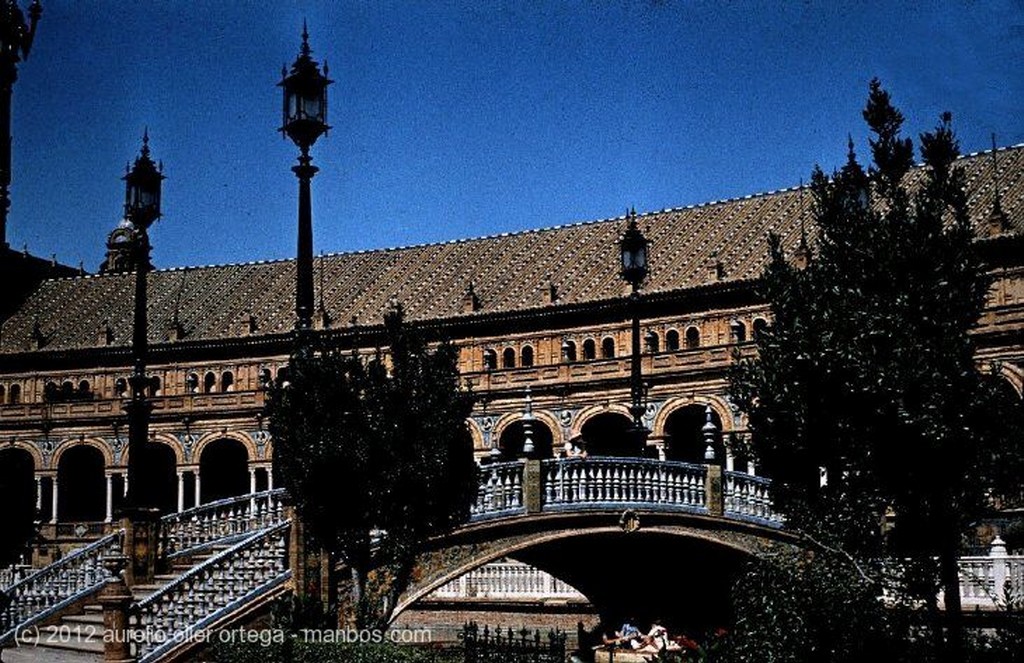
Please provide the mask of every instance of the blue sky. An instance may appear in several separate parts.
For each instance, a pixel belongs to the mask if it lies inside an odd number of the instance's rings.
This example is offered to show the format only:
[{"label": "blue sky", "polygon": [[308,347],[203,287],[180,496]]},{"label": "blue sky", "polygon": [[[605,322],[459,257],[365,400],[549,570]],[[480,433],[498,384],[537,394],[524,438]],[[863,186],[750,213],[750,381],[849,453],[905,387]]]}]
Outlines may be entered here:
[{"label": "blue sky", "polygon": [[632,205],[645,212],[796,185],[818,163],[828,170],[842,163],[848,132],[866,154],[866,133],[859,115],[871,76],[880,77],[906,115],[909,133],[932,128],[940,112],[952,110],[964,152],[987,149],[994,131],[1001,145],[1024,143],[1024,0],[887,2],[555,1],[185,1],[43,0],[44,12],[31,58],[22,64],[14,95],[14,169],[8,235],[10,245],[95,271],[103,257],[105,238],[121,216],[123,164],[137,154],[143,127],[149,126],[153,155],[165,162],[164,216],[151,233],[157,267],[283,258],[294,255],[297,182],[290,170],[297,150],[275,131],[280,123],[279,71],[297,55],[303,17],[308,21],[315,57],[330,63],[330,134],[313,148],[314,163],[322,169],[313,184],[315,251],[336,252],[440,241],[616,216]]}]

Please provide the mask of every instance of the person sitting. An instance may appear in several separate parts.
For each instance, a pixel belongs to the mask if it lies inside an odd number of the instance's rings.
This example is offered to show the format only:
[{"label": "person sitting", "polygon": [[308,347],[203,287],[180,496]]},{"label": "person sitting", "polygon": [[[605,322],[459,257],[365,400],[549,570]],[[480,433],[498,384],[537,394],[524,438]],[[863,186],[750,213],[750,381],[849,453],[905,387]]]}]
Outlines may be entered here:
[{"label": "person sitting", "polygon": [[643,636],[638,627],[634,626],[635,619],[627,619],[623,624],[621,628],[617,633],[619,643],[627,647],[634,649],[638,649],[644,646]]},{"label": "person sitting", "polygon": [[642,637],[644,646],[652,647],[657,651],[661,651],[668,648],[669,639],[667,629],[661,624],[661,620],[654,620],[650,629],[646,636]]}]

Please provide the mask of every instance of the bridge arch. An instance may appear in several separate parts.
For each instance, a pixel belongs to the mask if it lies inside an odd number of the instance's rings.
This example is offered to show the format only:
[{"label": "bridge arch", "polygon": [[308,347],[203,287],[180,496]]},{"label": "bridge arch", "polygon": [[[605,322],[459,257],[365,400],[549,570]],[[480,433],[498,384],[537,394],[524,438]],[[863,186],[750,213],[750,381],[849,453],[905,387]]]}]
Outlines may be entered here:
[{"label": "bridge arch", "polygon": [[[474,523],[434,543],[434,547],[417,560],[416,580],[399,599],[392,619],[434,590],[484,564],[507,556],[531,564],[574,586],[590,599],[606,621],[622,618],[621,610],[642,613],[646,605],[650,613],[644,618],[667,617],[682,596],[693,596],[693,589],[704,581],[709,585],[698,591],[701,601],[687,601],[698,610],[707,606],[706,597],[725,597],[730,583],[739,571],[742,560],[786,546],[793,547],[795,539],[787,533],[747,523],[721,523],[721,519],[703,515],[638,512],[640,529],[626,533],[620,524],[621,513],[609,510],[602,513],[568,513],[527,516],[490,523]],[[587,558],[644,560],[643,567],[633,569],[640,577],[636,583],[621,582],[622,567],[579,562]],[[683,611],[688,619],[701,619],[688,608]],[[724,618],[725,604],[718,605],[716,615]]]},{"label": "bridge arch", "polygon": [[483,432],[475,420],[471,418],[466,418],[466,428],[471,438],[474,452],[479,452],[486,451],[487,447],[484,440]]},{"label": "bridge arch", "polygon": [[203,452],[208,445],[222,439],[229,439],[237,441],[245,448],[248,461],[251,462],[258,459],[259,456],[256,443],[250,436],[243,432],[226,430],[226,431],[206,433],[199,438],[196,442],[192,454],[193,462],[197,462],[201,457]]},{"label": "bridge arch", "polygon": [[[559,432],[561,428],[557,418],[549,412],[544,410],[534,410],[533,414],[535,418],[534,425],[535,436],[534,440],[537,445],[538,457],[552,457],[558,446],[561,442]],[[521,412],[506,413],[495,423],[492,436],[504,453],[505,447],[502,440],[509,440],[510,435],[515,438],[512,448],[513,452],[517,454],[521,449],[523,416]],[[540,452],[543,446],[544,452]]]},{"label": "bridge arch", "polygon": [[40,450],[34,445],[23,440],[19,440],[15,439],[4,444],[0,451],[8,449],[18,449],[24,451],[30,455],[36,472],[46,469],[46,464]]}]

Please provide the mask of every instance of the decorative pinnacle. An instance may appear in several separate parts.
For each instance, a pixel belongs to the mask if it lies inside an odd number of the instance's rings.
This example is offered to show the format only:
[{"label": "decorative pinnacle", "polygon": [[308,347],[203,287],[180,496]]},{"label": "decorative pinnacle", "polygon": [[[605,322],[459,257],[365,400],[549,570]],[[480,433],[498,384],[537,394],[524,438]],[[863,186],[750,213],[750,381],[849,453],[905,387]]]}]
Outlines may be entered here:
[{"label": "decorative pinnacle", "polygon": [[311,49],[309,45],[308,38],[309,37],[308,32],[306,19],[304,17],[303,21],[302,44],[300,52],[302,56],[308,58],[311,53]]},{"label": "decorative pinnacle", "polygon": [[149,141],[148,130],[148,126],[144,127],[143,143],[141,151],[141,157],[149,159],[148,158],[150,154]]}]

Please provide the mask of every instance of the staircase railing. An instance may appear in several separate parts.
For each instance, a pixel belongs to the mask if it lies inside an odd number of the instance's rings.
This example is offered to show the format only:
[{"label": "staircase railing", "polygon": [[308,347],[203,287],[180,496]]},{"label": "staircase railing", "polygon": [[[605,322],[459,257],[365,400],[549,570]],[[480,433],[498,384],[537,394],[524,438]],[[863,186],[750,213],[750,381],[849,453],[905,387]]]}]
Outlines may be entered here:
[{"label": "staircase railing", "polygon": [[211,558],[192,568],[162,589],[134,605],[136,631],[132,637],[139,663],[149,663],[187,644],[186,638],[216,624],[236,611],[283,584],[292,576],[287,566],[287,552],[290,521],[284,522],[254,533]]},{"label": "staircase railing", "polygon": [[162,518],[162,553],[170,558],[185,555],[214,543],[224,543],[244,537],[254,532],[280,523],[285,520],[285,511],[282,501],[284,489],[267,491],[228,498],[200,505],[181,512],[167,515]]},{"label": "staircase railing", "polygon": [[123,547],[124,530],[120,530],[94,542],[31,574],[4,590],[11,603],[0,614],[0,644],[9,641],[17,631],[40,621],[78,601],[101,588],[109,574],[103,566],[103,558],[109,555],[120,554]]},{"label": "staircase railing", "polygon": [[0,590],[10,587],[29,575],[33,570],[31,566],[26,564],[13,564],[0,570]]},{"label": "staircase railing", "polygon": [[542,490],[544,510],[597,504],[638,505],[704,511],[706,466],[677,462],[628,458],[592,457],[587,459],[547,460],[542,462]]}]

